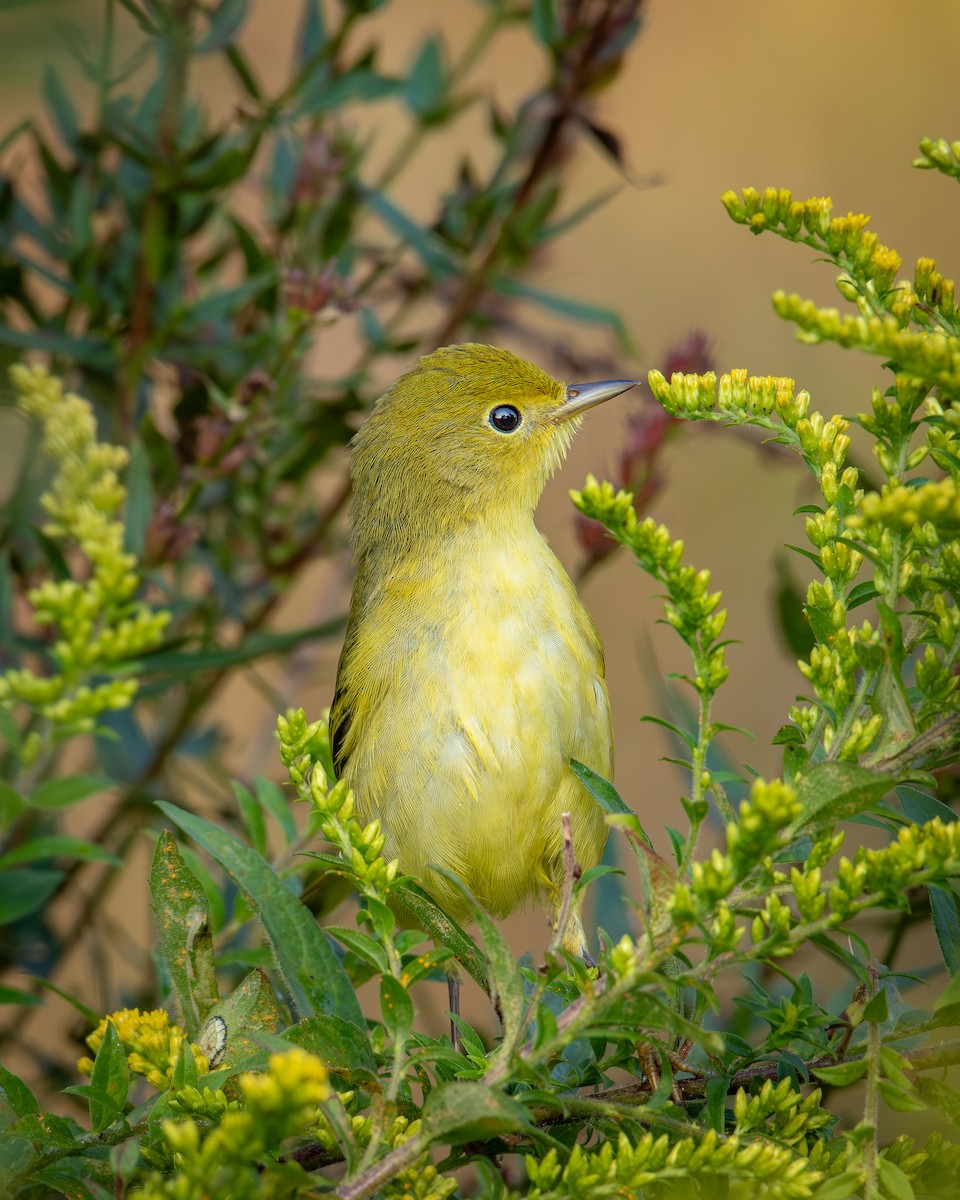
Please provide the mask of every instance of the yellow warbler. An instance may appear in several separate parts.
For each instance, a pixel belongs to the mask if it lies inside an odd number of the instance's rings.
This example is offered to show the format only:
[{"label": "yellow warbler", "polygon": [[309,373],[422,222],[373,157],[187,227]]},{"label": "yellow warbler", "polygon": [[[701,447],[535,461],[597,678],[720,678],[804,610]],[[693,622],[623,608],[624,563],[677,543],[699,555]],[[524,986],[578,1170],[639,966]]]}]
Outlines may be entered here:
[{"label": "yellow warbler", "polygon": [[[564,878],[562,813],[571,813],[574,851],[584,867],[598,862],[607,832],[601,810],[568,765],[572,756],[608,778],[612,767],[612,737],[602,646],[596,627],[559,562],[534,524],[534,511],[547,479],[561,461],[585,410],[631,387],[629,380],[565,386],[510,352],[478,343],[443,348],[424,357],[383,395],[353,441],[352,535],[357,571],[330,721],[335,768],[354,791],[360,819],[380,818],[388,860],[396,858],[454,920],[469,918],[465,897],[434,865],[454,873],[489,912],[504,917],[531,895],[540,895],[556,910]],[[570,951],[584,951],[583,930],[577,916],[566,941]]]}]

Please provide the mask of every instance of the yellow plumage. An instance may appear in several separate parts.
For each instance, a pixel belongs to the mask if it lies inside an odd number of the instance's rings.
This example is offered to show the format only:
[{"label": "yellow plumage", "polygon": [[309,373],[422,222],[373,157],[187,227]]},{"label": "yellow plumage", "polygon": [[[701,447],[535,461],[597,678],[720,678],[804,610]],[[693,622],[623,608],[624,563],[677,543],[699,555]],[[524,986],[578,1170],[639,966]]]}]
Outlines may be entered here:
[{"label": "yellow plumage", "polygon": [[[384,395],[354,440],[352,524],[357,573],[330,721],[336,769],[354,791],[361,819],[379,818],[386,838],[383,854],[400,862],[455,920],[469,917],[463,894],[431,866],[451,870],[488,910],[501,917],[536,893],[555,905],[563,880],[562,812],[571,812],[576,859],[586,868],[599,860],[606,834],[602,811],[568,766],[572,756],[608,778],[612,769],[612,741],[602,646],[595,626],[562,567],[534,525],[533,513],[546,480],[561,460],[583,409],[629,386],[627,381],[569,390],[535,366],[494,347],[469,344],[444,348],[425,357]],[[583,950],[583,935],[577,922],[569,948]]]}]

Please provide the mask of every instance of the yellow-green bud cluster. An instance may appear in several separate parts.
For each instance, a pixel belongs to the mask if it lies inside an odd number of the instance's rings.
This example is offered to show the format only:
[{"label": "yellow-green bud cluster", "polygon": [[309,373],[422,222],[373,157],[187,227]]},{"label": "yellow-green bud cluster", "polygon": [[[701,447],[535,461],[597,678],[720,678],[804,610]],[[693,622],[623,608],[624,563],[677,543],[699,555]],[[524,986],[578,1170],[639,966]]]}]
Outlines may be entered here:
[{"label": "yellow-green bud cluster", "polygon": [[125,449],[96,442],[96,424],[89,403],[78,396],[63,392],[60,382],[41,367],[17,364],[10,371],[22,411],[43,423],[43,447],[56,464],[56,474],[40,502],[50,519],[43,529],[47,536],[74,544],[90,565],[84,580],[45,581],[28,592],[36,623],[56,628],[59,634],[49,650],[58,672],[43,676],[28,668],[12,669],[0,676],[0,703],[22,702],[53,723],[91,730],[100,712],[128,707],[139,688],[136,679],[116,677],[94,683],[86,682],[94,675],[129,673],[139,657],[158,646],[171,615],[133,599],[140,586],[135,557],[123,551],[124,526],[116,516],[127,495],[117,474],[128,463]]},{"label": "yellow-green bud cluster", "polygon": [[741,936],[733,931],[725,900],[759,863],[769,868],[769,857],[783,841],[784,832],[800,815],[800,806],[793,788],[779,780],[765,781],[759,779],[754,782],[749,799],[741,802],[739,821],[728,823],[726,830],[726,852],[714,847],[709,858],[692,863],[689,885],[683,881],[677,885],[668,905],[675,927],[687,927],[711,913],[723,941],[737,940]]},{"label": "yellow-green bud cluster", "polygon": [[693,651],[696,673],[691,682],[700,694],[713,694],[728,676],[723,645],[715,645],[725,625],[727,611],[718,608],[722,594],[709,591],[710,572],[681,565],[684,543],[672,540],[667,529],[648,518],[639,522],[629,492],[614,490],[609,482],[600,483],[590,474],[582,491],[570,493],[575,504],[586,516],[601,522],[618,541],[632,551],[641,567],[666,587],[665,617]]},{"label": "yellow-green bud cluster", "polygon": [[737,879],[742,879],[751,868],[774,850],[780,842],[783,830],[794,822],[800,814],[801,808],[794,789],[780,780],[765,781],[758,779],[753,782],[749,799],[740,802],[739,821],[728,823],[726,830],[726,843],[732,871]]},{"label": "yellow-green bud cluster", "polygon": [[949,142],[944,138],[935,139],[924,136],[919,143],[921,155],[914,160],[913,165],[921,169],[935,169],[951,177],[960,178],[960,141]]},{"label": "yellow-green bud cluster", "polygon": [[398,865],[396,861],[387,862],[381,857],[385,839],[378,819],[362,827],[354,818],[354,795],[342,780],[329,785],[324,763],[329,757],[329,732],[326,718],[308,724],[301,708],[278,717],[278,735],[281,759],[301,797],[311,802],[319,831],[338,848],[345,861],[350,867],[358,887],[366,894],[383,897],[396,876]]},{"label": "yellow-green bud cluster", "polygon": [[238,1078],[244,1098],[243,1106],[229,1105],[215,1124],[167,1120],[162,1123],[162,1135],[174,1169],[172,1175],[151,1175],[140,1190],[131,1193],[132,1200],[206,1200],[210,1195],[265,1199],[282,1195],[293,1196],[306,1186],[310,1178],[296,1166],[268,1161],[262,1169],[259,1161],[288,1137],[307,1135],[316,1124],[319,1106],[333,1095],[325,1068],[317,1057],[296,1046],[285,1053],[271,1055],[265,1074],[246,1073]]},{"label": "yellow-green bud cluster", "polygon": [[631,1139],[621,1132],[616,1142],[607,1141],[596,1149],[586,1149],[578,1142],[564,1161],[552,1147],[540,1160],[528,1155],[525,1160],[529,1183],[527,1200],[578,1200],[585,1196],[630,1196],[655,1185],[669,1187],[672,1180],[718,1176],[731,1182],[741,1182],[767,1195],[765,1187],[775,1185],[775,1194],[783,1200],[807,1200],[826,1177],[804,1155],[795,1155],[788,1147],[763,1137],[751,1141],[737,1135],[722,1138],[712,1129],[698,1138],[684,1137],[672,1139],[666,1134],[645,1133],[642,1137]]},{"label": "yellow-green bud cluster", "polygon": [[839,860],[836,880],[829,892],[830,907],[839,924],[867,905],[862,897],[880,898],[886,902],[903,906],[907,889],[918,884],[948,879],[960,872],[960,830],[957,823],[944,824],[937,818],[920,826],[906,826],[899,831],[897,838],[886,847],[876,850],[859,848],[852,861],[844,857]]},{"label": "yellow-green bud cluster", "polygon": [[[385,1200],[445,1200],[457,1190],[457,1180],[441,1175],[430,1160],[429,1154],[425,1152],[406,1168],[392,1177],[382,1191]],[[399,1115],[394,1120],[385,1137],[385,1145],[395,1148],[421,1133],[421,1120],[410,1121]]]},{"label": "yellow-green bud cluster", "polygon": [[957,312],[955,284],[953,280],[945,277],[936,270],[936,262],[933,258],[922,257],[917,260],[914,278],[914,289],[918,303],[924,307],[917,316],[922,317],[925,310],[934,309],[940,317],[948,321],[955,317]]},{"label": "yellow-green bud cluster", "polygon": [[786,1077],[776,1084],[766,1081],[758,1093],[750,1095],[742,1089],[738,1090],[733,1107],[737,1135],[742,1136],[754,1132],[790,1145],[796,1145],[834,1122],[835,1118],[820,1107],[822,1092],[816,1088],[805,1097],[796,1089],[792,1079]]}]

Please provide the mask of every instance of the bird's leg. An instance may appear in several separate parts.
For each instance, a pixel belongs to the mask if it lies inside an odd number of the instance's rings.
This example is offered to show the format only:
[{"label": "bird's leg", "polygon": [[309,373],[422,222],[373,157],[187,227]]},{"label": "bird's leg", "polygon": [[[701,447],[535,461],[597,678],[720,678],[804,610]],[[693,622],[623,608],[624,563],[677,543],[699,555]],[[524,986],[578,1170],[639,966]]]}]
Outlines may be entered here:
[{"label": "bird's leg", "polygon": [[459,973],[451,972],[447,974],[449,1009],[451,1016],[451,1039],[454,1050],[458,1053],[462,1052],[462,1044],[459,1029],[456,1022],[453,1018],[460,1016],[460,1006],[459,1002],[461,981]]}]

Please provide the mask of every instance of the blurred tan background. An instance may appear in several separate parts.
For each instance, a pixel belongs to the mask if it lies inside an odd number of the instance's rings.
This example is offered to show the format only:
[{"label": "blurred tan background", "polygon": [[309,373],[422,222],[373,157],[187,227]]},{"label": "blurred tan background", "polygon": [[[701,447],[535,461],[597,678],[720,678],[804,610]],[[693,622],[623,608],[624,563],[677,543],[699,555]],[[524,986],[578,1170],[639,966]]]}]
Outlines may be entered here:
[{"label": "blurred tan background", "polygon": [[[600,100],[599,117],[622,138],[632,177],[605,208],[558,242],[532,282],[619,308],[642,353],[636,362],[623,357],[618,374],[642,377],[694,328],[709,335],[718,372],[742,365],[755,374],[788,374],[811,391],[815,408],[849,414],[867,407],[871,385],[885,386],[880,364],[831,347],[805,348],[773,314],[769,296],[778,286],[839,305],[830,267],[814,264],[812,252],[767,236],[756,240],[727,219],[718,198],[726,187],[786,185],[799,197],[829,193],[839,211],[868,211],[881,240],[900,250],[908,276],[918,254],[934,256],[949,276],[960,262],[957,191],[948,180],[910,167],[920,136],[960,137],[956,64],[960,38],[960,2],[935,0],[908,6],[900,0],[806,0],[804,4],[725,0],[649,0],[645,27],[615,85]],[[802,470],[729,433],[692,429],[669,447],[666,480],[650,511],[686,543],[690,562],[710,568],[729,612],[731,676],[718,701],[716,718],[754,730],[756,743],[728,734],[724,743],[729,756],[766,774],[779,773],[779,755],[769,742],[803,683],[778,635],[772,607],[776,560],[785,542],[803,543],[802,519],[789,514],[811,497]],[[675,634],[661,625],[653,586],[622,554],[592,573],[583,592],[604,636],[616,727],[617,785],[665,853],[664,824],[686,824],[677,796],[685,785],[676,769],[658,760],[670,751],[657,729],[638,720],[663,708],[649,669],[684,671],[689,665]],[[76,75],[55,24],[69,20],[96,38],[100,5],[77,1],[16,8],[0,15],[0,115],[3,129],[38,109],[43,66],[47,61]],[[571,570],[579,560],[566,490],[613,468],[621,445],[629,396],[592,413],[541,509],[541,525]],[[454,56],[482,19],[483,6],[470,0],[393,0],[376,20],[383,32],[381,70],[402,73],[425,32],[441,32]],[[276,707],[253,676],[222,693],[218,707],[237,776],[277,775],[273,735]],[[253,0],[243,44],[263,80],[286,71],[300,0]],[[437,148],[399,179],[397,199],[418,216],[432,213],[435,194],[450,181],[462,148],[481,142],[482,114],[467,112],[456,125],[449,155]],[[314,716],[331,698],[338,648],[332,645],[261,672],[286,704],[302,705]],[[525,96],[541,77],[540,55],[520,30],[502,36],[477,71],[477,83],[492,79],[506,104]],[[317,570],[310,589],[293,596],[279,618],[290,625],[342,612],[350,583],[346,551],[337,563]],[[122,901],[123,957],[132,943],[149,947],[152,937],[145,876],[151,847],[146,844]],[[595,147],[584,141],[575,157],[570,207],[618,181],[616,171]],[[384,162],[408,126],[404,112],[385,104],[376,110],[375,153]],[[209,105],[229,107],[234,96],[213,62],[197,84]],[[603,331],[542,321],[549,335],[611,349]],[[511,921],[510,937],[517,950],[545,941],[542,917],[528,915],[526,926]],[[320,353],[337,356],[337,336],[324,333]],[[793,555],[793,574],[805,585],[804,561]]]}]

